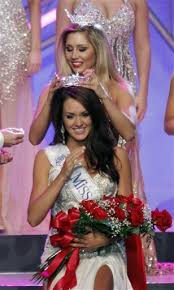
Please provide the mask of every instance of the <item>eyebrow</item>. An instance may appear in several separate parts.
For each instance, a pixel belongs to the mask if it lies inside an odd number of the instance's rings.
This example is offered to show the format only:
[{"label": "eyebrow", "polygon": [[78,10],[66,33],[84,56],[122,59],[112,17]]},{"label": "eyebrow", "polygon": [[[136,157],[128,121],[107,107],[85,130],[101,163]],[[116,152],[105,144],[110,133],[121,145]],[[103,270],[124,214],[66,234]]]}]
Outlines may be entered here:
[{"label": "eyebrow", "polygon": [[[77,47],[88,47],[88,44],[78,44]],[[71,46],[72,47],[74,45],[70,44],[66,44],[66,47]]]},{"label": "eyebrow", "polygon": [[[74,114],[76,113],[70,112],[64,112],[64,114]],[[79,114],[88,113],[88,111],[86,110],[84,111],[83,111]]]}]

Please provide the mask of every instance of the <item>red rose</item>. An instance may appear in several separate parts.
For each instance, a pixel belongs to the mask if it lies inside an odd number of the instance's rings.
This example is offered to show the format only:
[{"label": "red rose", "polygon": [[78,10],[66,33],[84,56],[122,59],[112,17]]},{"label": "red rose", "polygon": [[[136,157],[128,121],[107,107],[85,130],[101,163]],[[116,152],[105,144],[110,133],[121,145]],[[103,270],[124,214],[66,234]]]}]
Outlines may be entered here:
[{"label": "red rose", "polygon": [[115,215],[114,216],[120,220],[118,221],[122,221],[126,218],[125,213],[121,208],[117,207],[114,208],[115,212]]},{"label": "red rose", "polygon": [[95,207],[95,209],[93,209],[93,213],[92,214],[95,219],[102,220],[107,218],[108,216],[107,212],[103,209],[99,207]]},{"label": "red rose", "polygon": [[129,213],[133,210],[135,209],[138,210],[142,211],[142,209],[144,206],[144,205],[141,200],[131,195],[131,196],[128,201],[127,204],[127,210]]},{"label": "red rose", "polygon": [[72,225],[76,223],[80,218],[80,212],[78,208],[72,208],[68,210],[68,217],[70,225]]},{"label": "red rose", "polygon": [[165,231],[172,226],[172,217],[168,211],[166,210],[161,211],[161,212],[157,209],[151,213],[152,219],[159,230],[164,232]]},{"label": "red rose", "polygon": [[141,225],[142,223],[143,225],[144,219],[143,213],[141,208],[137,208],[139,209],[133,209],[130,213],[129,220],[130,218],[131,224],[132,226],[136,227]]},{"label": "red rose", "polygon": [[120,203],[127,203],[128,201],[128,197],[122,195],[118,195],[116,198],[116,200]]},{"label": "red rose", "polygon": [[98,206],[96,202],[93,200],[83,200],[81,203],[81,204],[90,214],[92,212],[94,208]]},{"label": "red rose", "polygon": [[133,207],[143,207],[143,203],[142,202],[139,198],[133,197],[131,201],[133,202],[131,203],[135,206]]}]

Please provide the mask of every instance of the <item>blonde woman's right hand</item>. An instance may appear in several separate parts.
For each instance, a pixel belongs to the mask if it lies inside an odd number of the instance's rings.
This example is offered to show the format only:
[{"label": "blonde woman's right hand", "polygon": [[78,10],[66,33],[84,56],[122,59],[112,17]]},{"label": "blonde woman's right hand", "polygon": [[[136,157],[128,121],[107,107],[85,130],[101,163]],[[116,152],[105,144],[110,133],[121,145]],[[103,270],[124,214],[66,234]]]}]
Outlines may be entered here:
[{"label": "blonde woman's right hand", "polygon": [[52,99],[53,95],[56,90],[57,89],[61,87],[61,83],[60,78],[57,74],[54,79],[50,82],[48,94],[47,101],[50,103]]},{"label": "blonde woman's right hand", "polygon": [[78,148],[77,148],[72,151],[65,160],[64,164],[62,168],[61,173],[66,179],[70,176],[74,168],[75,167],[79,165],[81,166],[85,166],[85,157],[84,159],[85,146],[83,146]]}]

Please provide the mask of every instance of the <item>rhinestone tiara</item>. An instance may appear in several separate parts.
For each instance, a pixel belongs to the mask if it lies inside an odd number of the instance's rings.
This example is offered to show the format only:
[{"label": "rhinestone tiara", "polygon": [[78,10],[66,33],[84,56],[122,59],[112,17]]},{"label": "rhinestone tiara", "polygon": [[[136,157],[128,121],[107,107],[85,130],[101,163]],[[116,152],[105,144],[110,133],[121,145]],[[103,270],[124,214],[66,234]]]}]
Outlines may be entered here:
[{"label": "rhinestone tiara", "polygon": [[64,76],[60,78],[61,85],[64,87],[75,86],[80,86],[81,81],[88,80],[89,78],[79,75],[79,73],[75,73],[77,74],[73,74],[66,76]]},{"label": "rhinestone tiara", "polygon": [[100,24],[96,24],[94,20],[94,17],[90,16],[86,17],[86,15],[80,15],[72,14],[66,9],[64,10],[71,23],[76,24],[77,24],[81,27],[87,26],[91,26],[99,30],[102,30],[103,32],[103,28]]}]

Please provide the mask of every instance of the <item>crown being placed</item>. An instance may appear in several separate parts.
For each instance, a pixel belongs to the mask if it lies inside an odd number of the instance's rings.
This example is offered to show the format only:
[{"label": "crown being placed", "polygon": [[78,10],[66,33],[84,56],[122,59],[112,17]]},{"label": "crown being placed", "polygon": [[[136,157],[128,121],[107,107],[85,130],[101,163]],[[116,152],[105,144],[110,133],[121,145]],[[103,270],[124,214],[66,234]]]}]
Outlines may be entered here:
[{"label": "crown being placed", "polygon": [[61,85],[64,87],[75,86],[80,86],[80,83],[85,80],[88,80],[88,78],[83,76],[79,75],[79,73],[75,73],[77,74],[73,74],[66,76],[64,76],[60,78]]},{"label": "crown being placed", "polygon": [[65,8],[65,12],[71,23],[76,24],[78,24],[80,27],[91,26],[97,29],[102,30],[103,30],[103,28],[100,24],[96,24],[95,21],[94,17],[89,15],[88,16],[87,18],[86,15],[82,15],[72,14],[66,9]]}]

